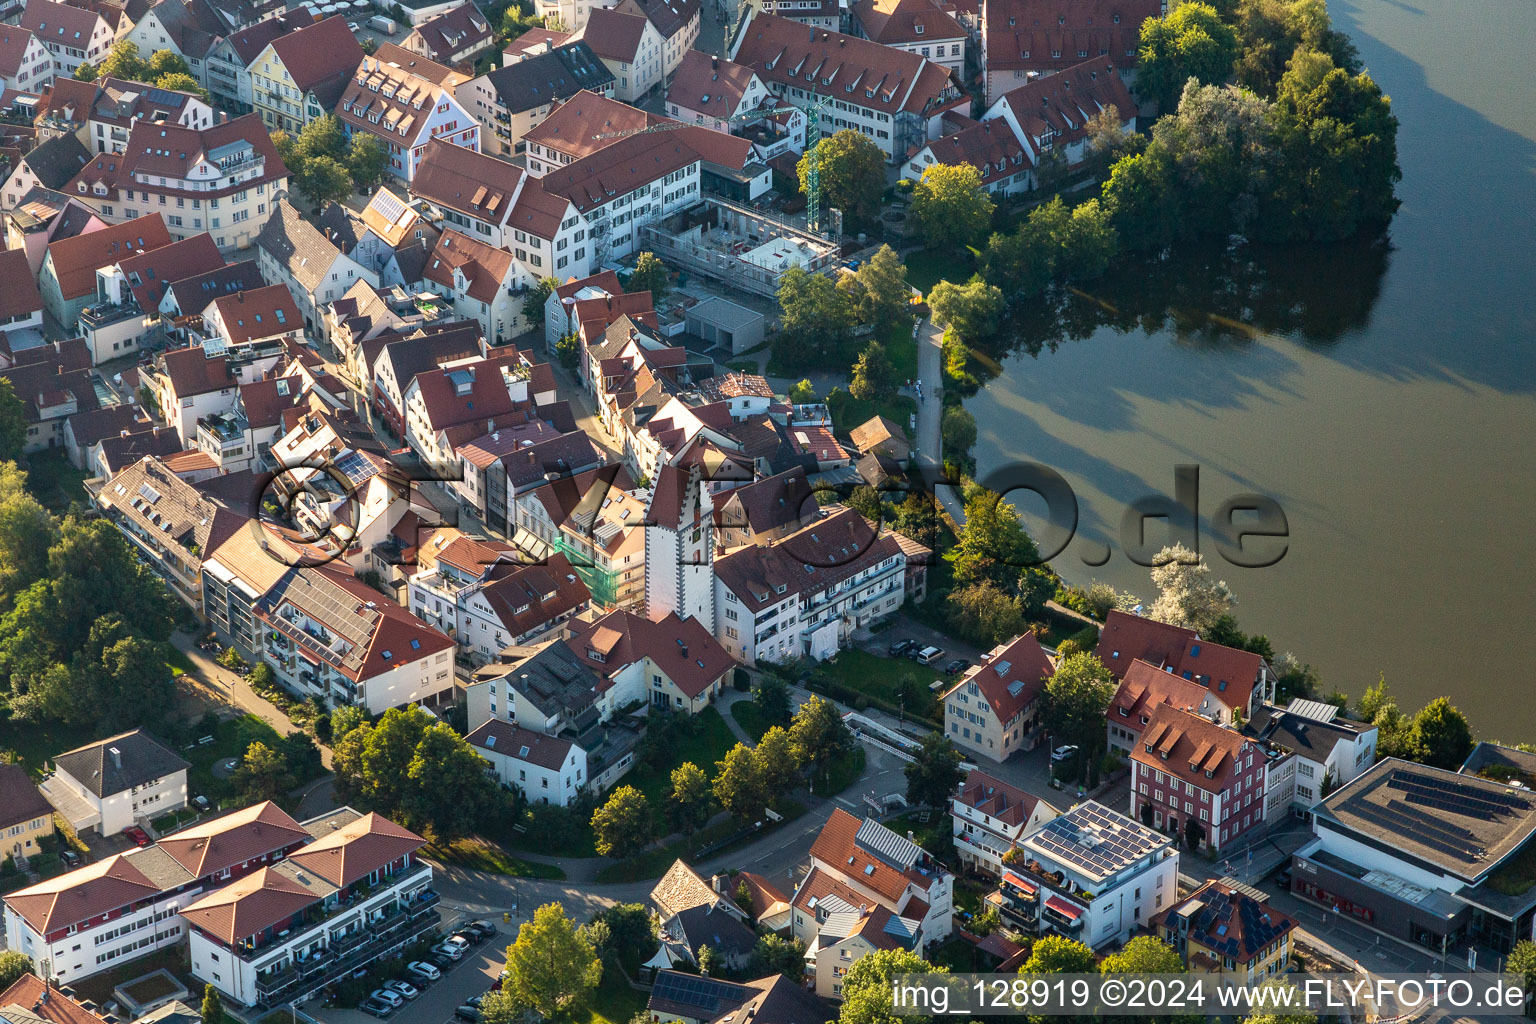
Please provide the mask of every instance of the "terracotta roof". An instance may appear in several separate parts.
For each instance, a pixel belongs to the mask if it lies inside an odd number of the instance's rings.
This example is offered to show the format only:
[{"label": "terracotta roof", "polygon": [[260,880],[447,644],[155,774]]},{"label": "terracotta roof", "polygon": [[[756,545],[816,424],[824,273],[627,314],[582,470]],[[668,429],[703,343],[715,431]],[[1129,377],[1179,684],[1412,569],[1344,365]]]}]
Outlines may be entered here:
[{"label": "terracotta roof", "polygon": [[1043,693],[1046,681],[1056,669],[1032,631],[992,651],[986,662],[969,669],[962,680],[944,694],[944,698],[971,683],[976,683],[1001,724],[1006,728],[1008,722],[1025,709]]},{"label": "terracotta roof", "polygon": [[[343,16],[333,16],[316,23],[279,36],[270,43],[300,92],[319,91],[321,86],[328,93],[334,90],[339,97],[340,87],[352,74],[364,57],[363,50]],[[328,108],[334,104],[336,96],[322,97],[322,105]]]},{"label": "terracotta roof", "polygon": [[559,771],[568,760],[573,743],[567,739],[525,729],[498,719],[491,719],[474,730],[466,738],[467,743],[473,747],[518,760],[523,760],[552,771]]},{"label": "terracotta roof", "polygon": [[169,380],[177,397],[184,398],[234,387],[239,383],[229,369],[225,355],[208,357],[200,346],[192,346],[185,348],[166,351],[157,358],[162,371]]},{"label": "terracotta roof", "polygon": [[903,429],[889,419],[877,415],[854,428],[849,435],[850,441],[861,452],[879,452],[899,459],[906,458],[910,453],[911,446]]},{"label": "terracotta roof", "polygon": [[370,813],[319,838],[313,843],[289,855],[289,862],[314,873],[337,888],[345,887],[370,873],[418,850],[426,842],[423,838],[375,813]]},{"label": "terracotta roof", "polygon": [[8,283],[0,292],[0,324],[14,317],[23,317],[42,311],[43,302],[23,249],[0,250],[0,279]]},{"label": "terracotta roof", "polygon": [[745,987],[757,992],[738,1008],[743,1016],[738,1018],[735,1011],[724,1012],[714,1020],[713,1024],[723,1024],[730,1020],[749,1019],[755,1024],[821,1024],[836,1017],[836,1011],[811,991],[780,974],[745,983]]},{"label": "terracotta roof", "polygon": [[565,197],[552,194],[545,188],[542,179],[535,179],[526,183],[518,196],[506,225],[523,230],[544,239],[553,239],[571,208],[571,204]]},{"label": "terracotta roof", "polygon": [[219,312],[228,342],[233,345],[303,330],[303,319],[286,284],[279,283],[254,290],[219,297],[209,304]]},{"label": "terracotta roof", "polygon": [[479,325],[472,322],[459,322],[458,329],[432,332],[391,342],[382,349],[375,363],[375,374],[386,364],[393,374],[402,396],[416,377],[447,362],[480,354]]},{"label": "terracotta roof", "polygon": [[667,103],[674,103],[709,117],[724,118],[735,115],[756,72],[747,66],[713,56],[701,50],[691,49],[685,53],[666,91]]},{"label": "terracotta roof", "polygon": [[609,268],[584,278],[572,278],[554,288],[555,293],[560,300],[574,296],[579,292],[588,288],[600,289],[611,295],[623,295],[623,290],[616,273]]},{"label": "terracotta roof", "polygon": [[433,367],[417,372],[414,381],[431,430],[440,431],[461,424],[475,424],[476,428],[470,439],[483,434],[485,421],[512,412],[517,405],[508,389],[504,373],[516,370],[519,364],[517,356],[497,356],[447,368]]},{"label": "terracotta roof", "polygon": [[262,20],[227,36],[232,49],[247,68],[267,46],[280,36],[314,23],[305,10]]},{"label": "terracotta roof", "polygon": [[1100,659],[1117,678],[1123,678],[1135,660],[1140,659],[1158,666],[1175,662],[1187,643],[1199,635],[1193,630],[1163,623],[1116,609],[1108,612],[1096,651]]},{"label": "terracotta roof", "polygon": [[270,800],[250,807],[200,823],[161,839],[157,845],[193,876],[200,878],[306,841],[309,835],[298,823]]},{"label": "terracotta roof", "polygon": [[884,855],[867,848],[856,839],[865,822],[840,808],[835,808],[811,847],[811,856],[843,876],[893,902],[899,901],[909,885],[915,885],[919,891],[927,891],[932,880],[916,874],[915,870],[902,870],[893,865]]},{"label": "terracotta roof", "polygon": [[689,143],[678,137],[679,132],[663,132],[627,136],[600,150],[570,164],[553,170],[542,179],[546,190],[569,199],[582,213],[601,206],[697,161],[702,157]]},{"label": "terracotta roof", "polygon": [[988,71],[1031,70],[1060,71],[1087,57],[1104,57],[1125,68],[1135,64],[1143,20],[1162,14],[1162,0],[989,0],[983,13],[986,56],[985,65]]},{"label": "terracotta roof", "polygon": [[734,880],[738,885],[745,883],[751,895],[752,908],[750,912],[754,919],[758,919],[773,911],[775,907],[782,909],[789,907],[789,897],[765,877],[748,871],[744,871],[736,875]]},{"label": "terracotta roof", "polygon": [[38,1019],[49,1024],[104,1024],[103,1019],[61,993],[33,974],[28,973],[23,975],[0,994],[0,1007],[19,1006]]},{"label": "terracotta roof", "polygon": [[973,770],[965,778],[955,799],[960,803],[995,819],[1006,825],[1017,827],[1025,824],[1040,802],[1039,798],[1000,780],[989,774],[979,770]]},{"label": "terracotta roof", "polygon": [[1107,57],[1094,57],[1054,74],[1044,75],[1004,94],[993,105],[988,114],[997,114],[1005,107],[1012,112],[1021,129],[1035,141],[1054,133],[1053,146],[1065,146],[1085,138],[1087,122],[1102,109],[1115,107],[1124,122],[1136,117],[1138,107],[1119,72]]},{"label": "terracotta roof", "polygon": [[1139,732],[1142,727],[1141,716],[1150,716],[1156,706],[1165,704],[1200,713],[1201,704],[1212,695],[1203,685],[1174,673],[1162,670],[1146,661],[1137,659],[1126,673],[1117,690],[1106,713],[1108,720]]},{"label": "terracotta roof", "polygon": [[[682,619],[674,612],[652,622],[627,610],[616,610],[589,624],[572,623],[573,633],[565,642],[596,674],[611,679],[629,666],[647,660],[655,672],[661,673],[690,699],[699,696],[734,666],[734,661],[701,621],[694,618]],[[591,650],[603,655],[600,662],[590,657]]]},{"label": "terracotta roof", "polygon": [[1157,705],[1132,752],[1132,758],[1157,771],[1161,771],[1209,792],[1217,792],[1224,788],[1245,748],[1251,748],[1262,761],[1263,755],[1257,744],[1237,732],[1218,725],[1202,717],[1168,705]]},{"label": "terracotta roof", "polygon": [[397,247],[408,241],[411,228],[422,219],[418,213],[406,205],[403,199],[395,194],[386,186],[379,186],[360,216],[365,226],[390,246]]},{"label": "terracotta roof", "polygon": [[104,798],[162,778],[190,767],[189,763],[160,741],[142,729],[135,729],[56,755],[53,759],[56,769],[66,773],[97,797]]},{"label": "terracotta roof", "polygon": [[572,318],[585,336],[596,337],[601,335],[622,316],[628,316],[634,321],[657,330],[658,323],[651,292],[647,290],[586,299],[578,299],[571,307]]},{"label": "terracotta roof", "polygon": [[809,524],[768,547],[746,547],[715,560],[716,575],[752,612],[781,602],[785,593],[812,594],[829,588],[900,552],[899,546],[891,534],[878,534],[865,518],[849,508]]},{"label": "terracotta roof", "polygon": [[459,271],[466,280],[464,291],[472,298],[488,304],[495,302],[500,288],[509,278],[513,269],[514,254],[479,241],[452,229],[443,231],[427,262],[424,272],[426,279],[458,291],[455,271]]},{"label": "terracotta roof", "polygon": [[583,89],[558,105],[540,123],[525,134],[524,140],[530,144],[543,146],[561,153],[574,160],[598,151],[612,144],[617,139],[596,137],[603,134],[632,131],[671,121],[593,91]]},{"label": "terracotta roof", "polygon": [[1034,162],[1007,124],[999,119],[990,119],[968,125],[926,144],[917,156],[924,152],[930,153],[938,165],[958,166],[966,163],[976,168],[985,185],[1011,176],[1033,166]]},{"label": "terracotta roof", "polygon": [[714,515],[716,528],[745,528],[756,534],[763,534],[806,518],[818,517],[820,508],[803,468],[795,468],[728,491],[716,500]]},{"label": "terracotta roof", "polygon": [[122,154],[101,154],[83,167],[75,179],[75,186],[105,184],[110,196],[116,196],[119,183],[133,183],[135,176],[162,176],[168,178],[190,178],[197,167],[216,165],[219,159],[212,154],[235,147],[263,159],[260,177],[247,176],[222,188],[199,192],[202,197],[220,198],[249,188],[254,184],[276,182],[290,175],[258,115],[246,114],[201,130],[170,123],[135,121]]},{"label": "terracotta roof", "polygon": [[226,944],[232,945],[296,914],[319,899],[316,893],[271,867],[262,867],[202,897],[180,912],[188,923]]},{"label": "terracotta roof", "polygon": [[21,26],[34,32],[45,42],[68,46],[83,51],[87,48],[101,18],[99,14],[82,8],[48,0],[28,0],[22,11]]},{"label": "terracotta roof", "polygon": [[153,313],[173,282],[222,268],[226,264],[209,234],[204,232],[120,261],[119,266],[126,277],[140,309],[148,313]]},{"label": "terracotta roof", "polygon": [[32,31],[23,27],[3,24],[0,28],[0,76],[13,77],[22,69],[22,62],[32,42],[36,37]]},{"label": "terracotta roof", "polygon": [[697,385],[698,390],[706,402],[712,403],[735,397],[759,397],[774,398],[774,392],[764,376],[733,371],[722,375],[705,379]]},{"label": "terracotta roof", "polygon": [[812,867],[795,891],[791,906],[803,910],[813,910],[817,902],[829,895],[834,895],[856,907],[862,901],[867,902],[864,897],[847,885],[831,872],[818,867]]},{"label": "terracotta roof", "polygon": [[582,39],[599,57],[628,63],[635,61],[648,23],[646,17],[609,8],[594,7],[589,14],[587,23],[582,32]]},{"label": "terracotta roof", "polygon": [[966,35],[965,30],[953,16],[944,10],[933,0],[859,0],[850,7],[850,14],[859,24],[868,38],[887,46],[942,40],[964,39]]},{"label": "terracotta roof", "polygon": [[138,253],[168,245],[171,240],[161,214],[156,213],[74,237],[54,242],[48,246],[47,259],[52,262],[62,296],[67,300],[94,293],[96,286],[95,271]]},{"label": "terracotta roof", "polygon": [[39,790],[25,770],[18,765],[0,764],[0,829],[42,817],[51,816],[53,812],[52,806]]},{"label": "terracotta roof", "polygon": [[13,892],[4,897],[4,902],[36,931],[45,935],[88,920],[110,911],[159,894],[162,889],[121,855],[115,855]]},{"label": "terracotta roof", "polygon": [[587,605],[591,597],[589,590],[563,554],[556,553],[548,556],[543,564],[519,566],[483,587],[480,594],[490,605],[512,638],[521,636],[564,615],[572,613]]},{"label": "terracotta roof", "polygon": [[[809,74],[818,92],[840,97],[842,101],[889,114],[900,112],[923,114],[935,112],[959,97],[947,70],[914,53],[889,47],[876,42],[822,29],[812,29],[792,19],[757,13],[741,33],[733,59],[753,69],[764,81],[784,87],[804,87]],[[845,92],[844,86],[853,86],[852,93]]]},{"label": "terracotta roof", "polygon": [[335,115],[354,130],[396,139],[396,132],[410,144],[426,129],[427,107],[434,108],[451,98],[454,86],[467,79],[444,66],[386,41],[372,56],[362,56],[335,108]]}]

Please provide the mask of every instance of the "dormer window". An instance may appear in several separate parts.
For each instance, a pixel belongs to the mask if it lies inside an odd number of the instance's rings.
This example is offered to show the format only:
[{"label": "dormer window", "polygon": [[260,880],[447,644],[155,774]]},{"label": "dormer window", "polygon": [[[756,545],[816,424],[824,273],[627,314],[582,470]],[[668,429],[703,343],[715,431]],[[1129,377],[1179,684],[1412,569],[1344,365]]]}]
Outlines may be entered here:
[{"label": "dormer window", "polygon": [[924,34],[925,28],[923,24],[919,23],[914,26],[915,34],[920,35]]}]

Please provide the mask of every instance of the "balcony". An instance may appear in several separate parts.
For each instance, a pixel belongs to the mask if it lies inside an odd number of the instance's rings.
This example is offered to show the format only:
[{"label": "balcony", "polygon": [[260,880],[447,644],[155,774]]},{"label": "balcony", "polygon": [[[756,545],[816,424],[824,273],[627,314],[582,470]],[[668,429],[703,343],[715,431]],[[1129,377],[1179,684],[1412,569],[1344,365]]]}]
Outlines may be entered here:
[{"label": "balcony", "polygon": [[82,310],[79,315],[80,330],[84,333],[90,333],[136,318],[142,319],[144,315],[135,301],[121,303],[97,303]]},{"label": "balcony", "polygon": [[333,945],[301,963],[292,962],[257,982],[258,1006],[269,1007],[284,1003],[300,995],[315,991],[343,978],[353,970],[368,963],[395,948],[440,925],[440,915],[429,907],[427,913],[397,913],[371,927],[360,930],[343,943]]}]

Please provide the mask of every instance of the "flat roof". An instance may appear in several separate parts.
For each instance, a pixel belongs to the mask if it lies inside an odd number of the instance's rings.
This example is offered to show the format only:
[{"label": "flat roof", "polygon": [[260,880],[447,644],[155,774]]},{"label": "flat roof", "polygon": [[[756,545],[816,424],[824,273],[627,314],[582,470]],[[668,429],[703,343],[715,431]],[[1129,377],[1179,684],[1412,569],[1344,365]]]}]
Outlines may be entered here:
[{"label": "flat roof", "polygon": [[1109,877],[1170,843],[1170,838],[1094,801],[1088,801],[1049,822],[1041,829],[1024,840],[1024,844],[1042,857],[1092,878],[1101,880]]}]

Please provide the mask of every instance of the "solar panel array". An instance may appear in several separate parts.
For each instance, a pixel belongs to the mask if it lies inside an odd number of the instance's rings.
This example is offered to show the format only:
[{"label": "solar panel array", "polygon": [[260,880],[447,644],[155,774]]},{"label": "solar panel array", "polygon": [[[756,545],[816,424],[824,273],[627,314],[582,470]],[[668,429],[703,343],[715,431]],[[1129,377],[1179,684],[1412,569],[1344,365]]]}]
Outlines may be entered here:
[{"label": "solar panel array", "polygon": [[1101,875],[1112,874],[1166,844],[1166,838],[1113,811],[1089,802],[1054,820],[1032,838],[1030,843],[1063,863]]},{"label": "solar panel array", "polygon": [[1280,917],[1258,902],[1240,893],[1224,891],[1212,888],[1202,894],[1204,905],[1193,922],[1193,929],[1203,937],[1204,943],[1223,955],[1245,960],[1271,944],[1285,932]]},{"label": "solar panel array", "polygon": [[752,994],[742,986],[710,978],[672,971],[662,971],[657,974],[652,991],[652,999],[683,1004],[711,1011],[711,1016],[742,1003]]},{"label": "solar panel array", "polygon": [[1399,801],[1392,800],[1383,805],[1359,802],[1350,809],[1354,814],[1391,832],[1413,837],[1413,841],[1469,864],[1477,861],[1482,853],[1481,844],[1470,830],[1440,821]]},{"label": "solar panel array", "polygon": [[1388,788],[1403,792],[1405,801],[1440,810],[1488,821],[1531,811],[1531,803],[1525,796],[1513,791],[1498,791],[1464,782],[1440,778],[1411,770],[1397,769],[1392,772],[1386,783]]},{"label": "solar panel array", "polygon": [[882,824],[866,818],[856,832],[855,843],[862,849],[899,870],[904,870],[917,861],[922,854],[922,849],[912,841],[900,835]]},{"label": "solar panel array", "polygon": [[405,216],[406,208],[400,199],[391,192],[382,189],[372,200],[372,205],[376,211],[384,217],[392,224],[398,223]]}]

